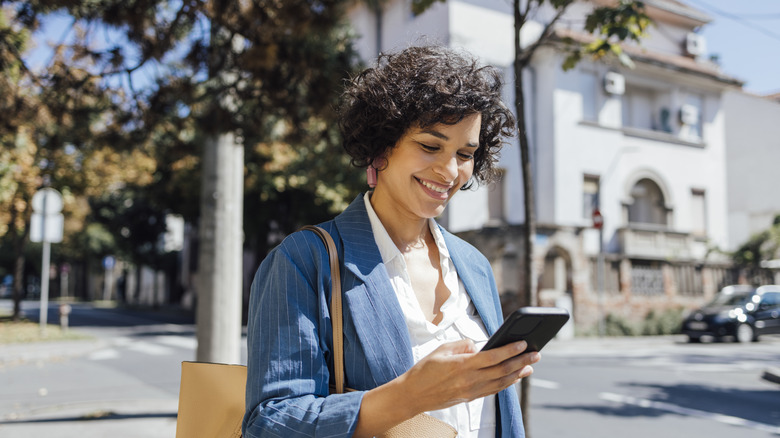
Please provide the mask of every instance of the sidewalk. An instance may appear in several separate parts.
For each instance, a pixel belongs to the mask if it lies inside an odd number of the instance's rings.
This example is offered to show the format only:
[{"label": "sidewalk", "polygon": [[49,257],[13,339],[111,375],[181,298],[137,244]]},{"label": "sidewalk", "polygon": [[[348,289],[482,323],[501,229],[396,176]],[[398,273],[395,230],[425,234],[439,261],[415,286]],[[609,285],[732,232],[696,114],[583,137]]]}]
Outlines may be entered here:
[{"label": "sidewalk", "polygon": [[[0,396],[0,438],[26,438],[32,436],[48,436],[60,438],[101,438],[105,437],[124,438],[174,438],[176,431],[176,417],[178,402],[176,395],[148,383],[129,377],[113,386],[110,382],[117,376],[122,376],[121,370],[109,370],[99,362],[83,361],[90,355],[117,347],[120,342],[109,337],[91,337],[87,339],[0,344]],[[83,381],[100,382],[85,391]],[[178,364],[174,363],[166,372],[173,373]],[[119,388],[132,387],[130,392]],[[80,328],[70,328],[76,332]],[[72,376],[72,381],[64,376]]]},{"label": "sidewalk", "polygon": [[[31,436],[48,436],[62,438],[100,438],[104,437],[125,438],[171,438],[175,436],[178,402],[177,398],[157,399],[123,399],[121,394],[115,394],[116,400],[77,402],[58,400],[47,401],[45,388],[29,388],[39,391],[39,401],[32,405],[16,402],[14,412],[0,412],[0,435],[4,438],[27,438]],[[45,362],[58,362],[86,355],[111,345],[102,339],[53,343],[46,342],[14,345],[0,345],[0,379],[5,374],[12,374],[13,368],[43,368]]]}]

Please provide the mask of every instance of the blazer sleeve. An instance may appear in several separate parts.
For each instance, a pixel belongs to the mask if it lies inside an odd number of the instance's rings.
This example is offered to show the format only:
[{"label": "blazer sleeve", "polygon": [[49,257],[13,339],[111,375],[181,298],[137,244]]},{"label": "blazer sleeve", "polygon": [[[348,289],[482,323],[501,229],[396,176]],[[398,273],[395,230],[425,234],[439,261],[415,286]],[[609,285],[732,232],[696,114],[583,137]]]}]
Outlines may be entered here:
[{"label": "blazer sleeve", "polygon": [[[344,437],[352,436],[356,426],[360,406],[364,392],[329,395],[330,372],[328,366],[330,338],[332,333],[328,307],[329,293],[325,291],[330,287],[327,255],[323,244],[311,233],[294,233],[270,253],[258,269],[251,287],[247,332],[248,361],[246,399],[246,411],[243,423],[243,437],[309,437],[313,436]],[[318,272],[328,272],[325,276]]]}]

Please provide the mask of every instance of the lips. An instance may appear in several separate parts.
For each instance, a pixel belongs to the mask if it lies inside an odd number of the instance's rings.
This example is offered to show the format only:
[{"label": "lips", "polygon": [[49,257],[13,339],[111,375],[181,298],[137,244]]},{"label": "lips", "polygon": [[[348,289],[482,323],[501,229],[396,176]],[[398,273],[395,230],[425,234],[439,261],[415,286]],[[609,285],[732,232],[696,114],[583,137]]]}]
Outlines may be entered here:
[{"label": "lips", "polygon": [[446,199],[449,191],[453,186],[443,186],[436,184],[417,178],[415,178],[426,191],[433,197],[440,199]]}]

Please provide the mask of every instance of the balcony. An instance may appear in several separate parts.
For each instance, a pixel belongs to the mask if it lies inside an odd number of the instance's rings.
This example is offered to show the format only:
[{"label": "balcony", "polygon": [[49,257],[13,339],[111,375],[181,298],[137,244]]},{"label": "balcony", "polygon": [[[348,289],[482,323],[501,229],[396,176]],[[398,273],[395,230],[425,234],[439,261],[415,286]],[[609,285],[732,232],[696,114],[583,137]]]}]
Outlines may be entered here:
[{"label": "balcony", "polygon": [[671,231],[660,227],[644,226],[634,225],[617,230],[618,252],[629,257],[674,260],[689,260],[701,257],[702,243],[696,239],[689,233]]}]

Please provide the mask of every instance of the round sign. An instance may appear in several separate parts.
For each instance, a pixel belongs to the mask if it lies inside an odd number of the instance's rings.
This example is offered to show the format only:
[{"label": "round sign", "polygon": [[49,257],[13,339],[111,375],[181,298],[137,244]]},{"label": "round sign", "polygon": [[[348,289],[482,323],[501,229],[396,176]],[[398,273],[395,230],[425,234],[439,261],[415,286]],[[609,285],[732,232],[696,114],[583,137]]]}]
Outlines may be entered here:
[{"label": "round sign", "polygon": [[61,195],[57,190],[50,188],[44,188],[39,190],[33,195],[32,202],[33,211],[37,213],[44,213],[48,215],[60,213],[63,207],[63,203]]},{"label": "round sign", "polygon": [[603,217],[598,209],[594,209],[592,215],[593,224],[594,228],[599,229],[601,229],[603,225]]}]

